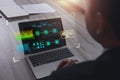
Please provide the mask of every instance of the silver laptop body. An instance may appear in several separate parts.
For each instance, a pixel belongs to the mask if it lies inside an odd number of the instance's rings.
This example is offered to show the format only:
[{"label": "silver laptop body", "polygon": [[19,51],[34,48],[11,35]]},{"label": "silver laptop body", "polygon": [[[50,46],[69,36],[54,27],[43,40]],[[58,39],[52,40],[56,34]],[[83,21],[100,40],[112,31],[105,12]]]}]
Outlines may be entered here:
[{"label": "silver laptop body", "polygon": [[[36,56],[41,54],[45,54],[49,52],[54,51],[61,49],[65,49],[66,48],[68,49],[66,44],[66,40],[64,39],[59,45],[61,46],[53,46],[45,49],[45,48],[36,49],[35,47],[31,45],[31,42],[34,46],[33,41],[36,40],[43,40],[40,38],[38,39],[38,34],[40,36],[46,35],[47,34],[47,30],[46,33],[41,32],[42,31],[46,32],[44,31],[45,28],[45,30],[49,27],[48,26],[51,27],[50,24],[53,24],[54,22],[54,27],[53,33],[51,32],[51,33],[47,35],[50,35],[48,39],[47,37],[47,40],[52,39],[52,36],[50,34],[55,35],[53,34],[54,33],[56,32],[56,34],[58,33],[57,32],[60,33],[60,31],[64,31],[63,30],[62,22],[60,18],[56,18],[54,19],[42,20],[38,21],[24,22],[19,23],[19,26],[20,32],[28,34],[30,36],[25,37],[27,38],[23,37],[22,40],[22,41],[24,48],[25,55],[28,63],[32,71],[36,78],[37,79],[38,79],[48,76],[54,71],[56,70],[59,63],[64,59],[65,59],[65,58],[58,60],[43,64],[42,65],[34,66],[33,65],[30,59],[31,56]],[[66,57],[72,59],[76,59],[79,60],[79,57],[77,53],[71,53],[74,55],[70,57]],[[37,32],[39,33],[35,32],[35,30],[39,30],[40,28],[40,32],[42,33]],[[37,39],[36,37],[34,38],[33,39],[33,35],[36,35],[37,33]],[[54,29],[57,29],[57,27],[61,28],[57,30],[57,31]],[[41,26],[42,24],[42,26],[44,29],[42,29]],[[54,36],[53,38],[53,39],[57,37]],[[30,35],[33,33],[33,34],[31,37]],[[57,36],[58,35],[55,36],[59,37],[61,36]],[[23,34],[22,34],[23,36],[25,35]],[[51,45],[53,44],[52,42]],[[50,30],[51,28],[49,28]],[[38,26],[35,26],[36,25]],[[44,43],[44,40],[43,41]],[[49,45],[50,47],[50,44]]]}]

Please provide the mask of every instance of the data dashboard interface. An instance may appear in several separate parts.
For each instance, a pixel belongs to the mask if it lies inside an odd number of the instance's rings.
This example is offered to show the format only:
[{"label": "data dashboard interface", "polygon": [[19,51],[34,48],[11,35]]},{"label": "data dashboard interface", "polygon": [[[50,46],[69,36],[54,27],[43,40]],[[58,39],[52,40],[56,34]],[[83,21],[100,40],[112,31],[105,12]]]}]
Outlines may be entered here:
[{"label": "data dashboard interface", "polygon": [[66,45],[65,38],[64,40],[61,36],[61,31],[62,33],[63,29],[61,18],[56,18],[52,19],[42,20],[37,21],[23,22],[19,23],[20,37],[19,35],[17,39],[21,39],[23,44],[24,52],[27,56],[27,54],[32,54],[34,53],[48,50],[58,48],[63,46]]}]

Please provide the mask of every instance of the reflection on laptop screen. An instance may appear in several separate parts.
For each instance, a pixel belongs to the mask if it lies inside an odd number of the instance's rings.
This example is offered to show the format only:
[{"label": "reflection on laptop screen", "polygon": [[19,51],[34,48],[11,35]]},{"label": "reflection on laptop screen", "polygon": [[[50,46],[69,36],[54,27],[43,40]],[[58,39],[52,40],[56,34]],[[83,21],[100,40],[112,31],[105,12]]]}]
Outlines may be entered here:
[{"label": "reflection on laptop screen", "polygon": [[63,29],[62,22],[60,18],[55,18],[55,19],[39,20],[39,21],[23,22],[19,23],[19,27],[21,36],[21,38],[23,45],[25,54],[28,54],[38,52],[44,51],[57,48],[61,47],[65,45],[66,45],[65,39],[62,39],[60,36],[61,31],[63,31]]}]

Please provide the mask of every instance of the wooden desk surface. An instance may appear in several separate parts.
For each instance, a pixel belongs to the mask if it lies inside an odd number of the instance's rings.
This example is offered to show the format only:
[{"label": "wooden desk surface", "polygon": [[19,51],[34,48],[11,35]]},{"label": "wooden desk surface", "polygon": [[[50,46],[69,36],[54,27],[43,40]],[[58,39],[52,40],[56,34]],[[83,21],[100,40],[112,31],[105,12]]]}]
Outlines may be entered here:
[{"label": "wooden desk surface", "polygon": [[[37,20],[50,18],[61,17],[63,21],[64,30],[65,29],[73,29],[76,31],[76,35],[75,39],[72,39],[68,40],[68,44],[69,46],[74,45],[72,46],[73,50],[71,51],[78,53],[81,57],[81,62],[87,60],[91,60],[96,58],[100,55],[102,51],[102,47],[90,37],[87,31],[85,26],[84,15],[80,14],[82,13],[77,13],[77,15],[76,16],[72,16],[65,11],[61,8],[55,3],[51,0],[15,0],[17,4],[21,5],[25,4],[40,3],[46,2],[47,3],[53,7],[56,11],[55,13],[43,14],[31,15],[28,17],[23,17],[19,18],[9,19],[7,24],[9,25],[7,27],[6,24],[6,20],[3,16],[3,18],[0,18],[0,25],[1,23],[0,30],[0,36],[1,34],[0,43],[1,43],[0,46],[0,80],[35,80],[35,79],[31,71],[24,58],[24,53],[19,53],[16,48],[17,45],[22,43],[20,42],[22,41],[16,41],[14,37],[14,32],[18,32],[19,31],[18,26],[18,22],[20,22],[32,20]],[[13,57],[15,57],[15,59],[20,60],[19,62],[15,63],[13,61]],[[80,48],[76,48],[76,47],[78,43],[81,43],[81,47]]]}]

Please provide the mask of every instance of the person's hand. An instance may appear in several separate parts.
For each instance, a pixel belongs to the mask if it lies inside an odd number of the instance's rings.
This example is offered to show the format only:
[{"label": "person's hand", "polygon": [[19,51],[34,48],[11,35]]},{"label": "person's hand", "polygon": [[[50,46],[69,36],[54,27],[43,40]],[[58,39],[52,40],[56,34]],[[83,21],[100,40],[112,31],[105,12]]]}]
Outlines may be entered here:
[{"label": "person's hand", "polygon": [[63,68],[64,68],[66,67],[74,64],[79,61],[77,60],[70,59],[66,59],[64,60],[58,65],[57,70]]}]

